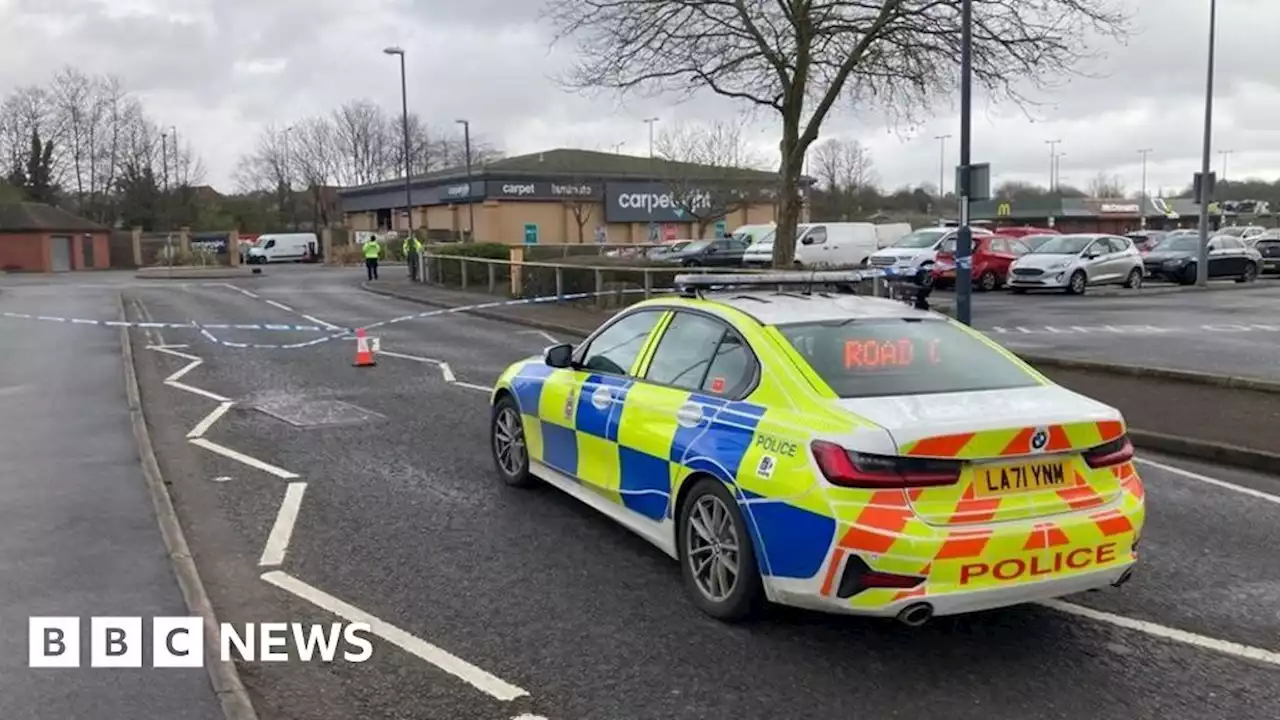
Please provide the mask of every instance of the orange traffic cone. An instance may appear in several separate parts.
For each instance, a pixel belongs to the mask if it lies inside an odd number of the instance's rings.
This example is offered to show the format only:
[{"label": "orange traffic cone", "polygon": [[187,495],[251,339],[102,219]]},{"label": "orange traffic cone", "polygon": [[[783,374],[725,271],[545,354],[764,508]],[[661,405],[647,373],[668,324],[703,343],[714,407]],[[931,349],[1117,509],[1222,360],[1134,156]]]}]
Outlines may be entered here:
[{"label": "orange traffic cone", "polygon": [[355,361],[353,363],[353,367],[376,366],[376,361],[374,353],[371,346],[370,339],[366,335],[365,329],[357,329],[356,335],[357,345]]}]

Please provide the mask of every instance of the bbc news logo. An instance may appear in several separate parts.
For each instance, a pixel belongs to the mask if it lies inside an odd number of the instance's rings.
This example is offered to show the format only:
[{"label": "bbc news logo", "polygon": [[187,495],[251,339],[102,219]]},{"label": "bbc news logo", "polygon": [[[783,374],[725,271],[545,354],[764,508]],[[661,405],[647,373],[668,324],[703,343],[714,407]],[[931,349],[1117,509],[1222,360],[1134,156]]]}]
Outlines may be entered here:
[{"label": "bbc news logo", "polygon": [[[240,627],[225,622],[219,626],[220,656],[223,661],[269,662],[312,661],[333,662],[340,655],[344,661],[355,663],[367,661],[373,652],[369,625],[359,623],[342,624],[279,623],[246,623]],[[89,624],[89,668],[143,668],[144,622],[142,617],[91,617]],[[205,656],[203,622],[200,617],[154,617],[150,625],[151,668],[180,668],[203,667]],[[80,617],[30,617],[29,622],[29,666],[33,668],[80,668],[82,659],[82,622]]]}]

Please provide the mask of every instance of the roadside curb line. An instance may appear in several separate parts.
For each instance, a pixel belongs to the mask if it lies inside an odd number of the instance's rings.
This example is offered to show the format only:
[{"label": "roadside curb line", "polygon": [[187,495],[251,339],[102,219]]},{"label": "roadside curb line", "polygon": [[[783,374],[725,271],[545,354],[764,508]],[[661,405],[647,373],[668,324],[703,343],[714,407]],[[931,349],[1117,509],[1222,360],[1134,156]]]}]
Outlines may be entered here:
[{"label": "roadside curb line", "polygon": [[[470,310],[465,313],[488,319],[525,327],[577,336],[585,338],[595,331],[574,326],[551,322],[540,321],[523,318],[514,318],[503,313],[489,310]],[[449,309],[465,306],[441,301],[435,301],[369,285],[368,280],[360,283],[360,289],[373,294],[428,306]]]},{"label": "roadside curb line", "polygon": [[1134,377],[1148,377],[1222,388],[1247,390],[1275,394],[1280,394],[1280,382],[1175,369],[1109,363],[1087,360],[1015,352],[1022,360],[1036,366],[1054,367],[1064,369],[1074,369]]},{"label": "roadside curb line", "polygon": [[1280,454],[1210,441],[1199,440],[1161,433],[1130,428],[1128,433],[1132,441],[1137,447],[1184,457],[1267,473],[1280,474]]},{"label": "roadside curb line", "polygon": [[[205,664],[212,686],[227,720],[258,720],[258,716],[244,687],[234,662],[222,660],[219,654],[219,623],[200,577],[157,460],[143,411],[129,328],[121,328],[120,332],[125,384],[132,426],[144,476],[153,504],[158,525],[175,575],[189,611],[201,617],[205,628]],[[121,320],[127,318],[122,294],[117,296]]]}]

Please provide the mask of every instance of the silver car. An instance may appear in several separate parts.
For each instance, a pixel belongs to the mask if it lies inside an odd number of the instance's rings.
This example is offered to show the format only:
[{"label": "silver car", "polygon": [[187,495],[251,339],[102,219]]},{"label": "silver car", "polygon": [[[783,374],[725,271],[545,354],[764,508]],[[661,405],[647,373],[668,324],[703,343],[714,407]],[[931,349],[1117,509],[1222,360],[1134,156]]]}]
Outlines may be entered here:
[{"label": "silver car", "polygon": [[1092,234],[1069,234],[1051,239],[1013,261],[1010,267],[1007,284],[1013,293],[1024,293],[1028,290],[1058,290],[1073,294],[1083,294],[1089,286],[1116,285],[1137,289],[1141,287],[1144,275],[1143,261],[1140,253],[1128,238],[1110,235]]}]

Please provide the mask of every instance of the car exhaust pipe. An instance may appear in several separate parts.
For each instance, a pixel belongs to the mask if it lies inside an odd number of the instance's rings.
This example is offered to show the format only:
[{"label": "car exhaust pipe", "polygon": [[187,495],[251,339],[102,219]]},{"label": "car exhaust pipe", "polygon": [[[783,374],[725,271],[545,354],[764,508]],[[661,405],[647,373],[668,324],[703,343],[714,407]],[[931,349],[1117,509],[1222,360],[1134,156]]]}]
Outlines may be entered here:
[{"label": "car exhaust pipe", "polygon": [[933,608],[931,604],[927,603],[917,603],[904,608],[897,616],[898,621],[910,627],[920,627],[929,621],[933,615]]},{"label": "car exhaust pipe", "polygon": [[1121,576],[1117,580],[1112,583],[1112,586],[1117,588],[1122,586],[1130,580],[1132,575],[1132,568],[1130,568],[1125,570]]}]

